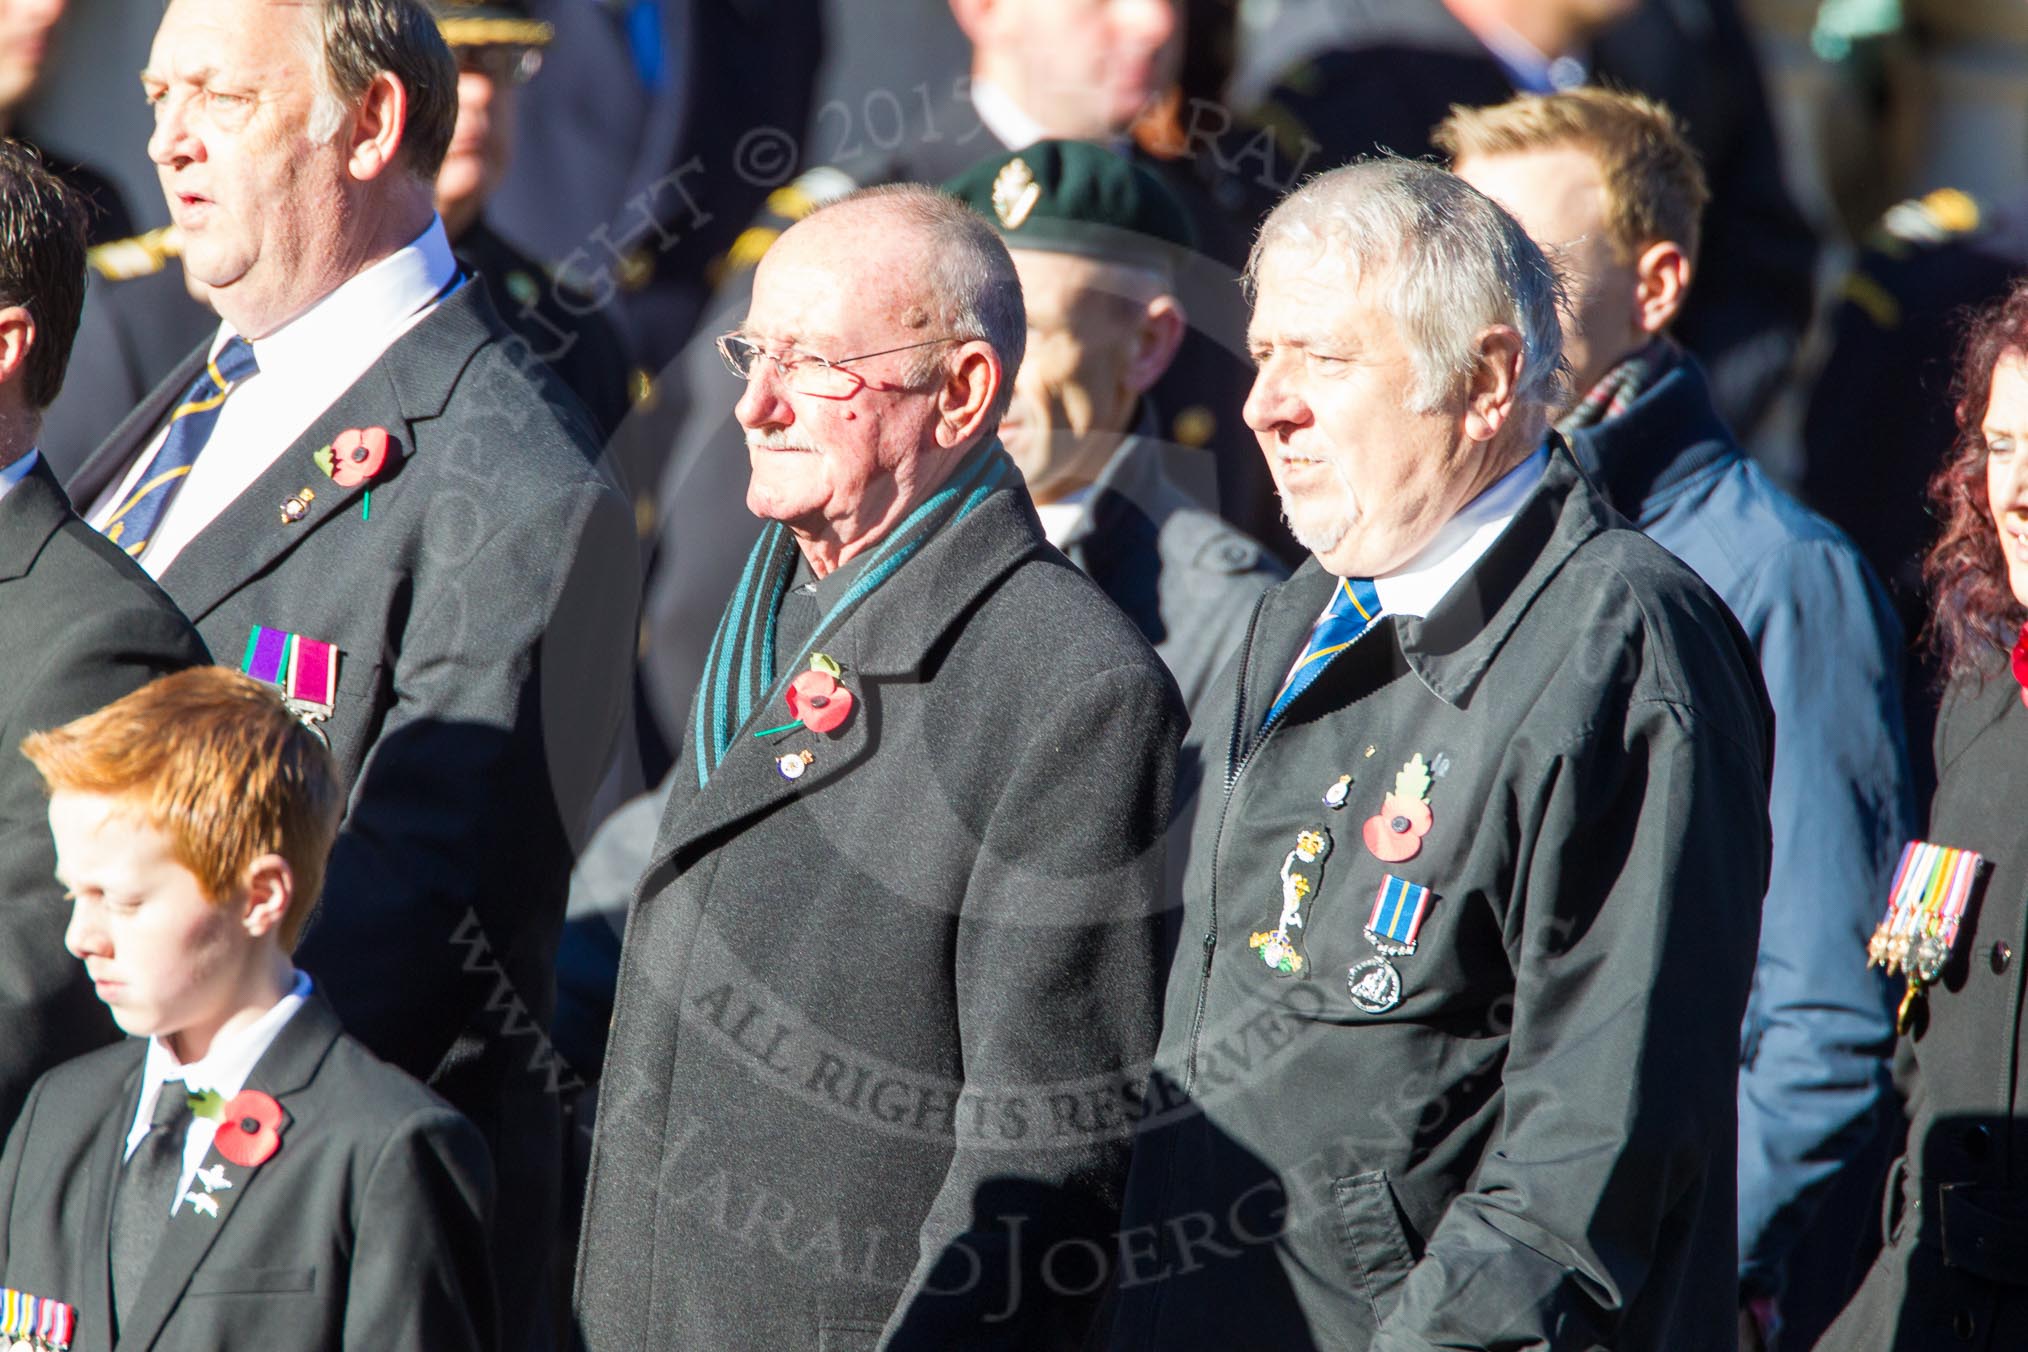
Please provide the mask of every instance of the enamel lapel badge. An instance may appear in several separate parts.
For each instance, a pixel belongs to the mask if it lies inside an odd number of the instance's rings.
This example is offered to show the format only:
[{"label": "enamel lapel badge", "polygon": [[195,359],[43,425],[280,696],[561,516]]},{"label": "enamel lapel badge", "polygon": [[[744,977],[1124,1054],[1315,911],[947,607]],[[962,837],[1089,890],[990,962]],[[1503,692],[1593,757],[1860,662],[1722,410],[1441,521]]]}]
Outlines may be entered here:
[{"label": "enamel lapel badge", "polygon": [[1332,847],[1328,831],[1320,825],[1299,832],[1293,849],[1288,852],[1279,872],[1281,901],[1278,918],[1273,929],[1252,933],[1248,945],[1277,977],[1301,977],[1308,964],[1304,949],[1305,905],[1314,899],[1321,882],[1322,863]]}]

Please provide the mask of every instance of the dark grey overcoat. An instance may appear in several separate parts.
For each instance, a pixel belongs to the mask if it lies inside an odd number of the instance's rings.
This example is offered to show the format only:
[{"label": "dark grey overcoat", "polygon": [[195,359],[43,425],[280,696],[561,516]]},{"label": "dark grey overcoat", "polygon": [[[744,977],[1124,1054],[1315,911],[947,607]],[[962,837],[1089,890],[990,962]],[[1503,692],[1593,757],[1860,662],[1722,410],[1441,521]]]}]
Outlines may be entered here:
[{"label": "dark grey overcoat", "polygon": [[[703,790],[682,770],[629,922],[599,1107],[577,1279],[579,1335],[596,1352],[1079,1347],[1115,1225],[1130,1139],[1125,1110],[1137,1101],[1158,1018],[1160,845],[1183,714],[1171,680],[1128,619],[1045,541],[1024,487],[1003,487],[931,540],[816,647],[836,659],[859,703],[842,730],[755,738],[753,731],[789,721],[777,686]],[[783,777],[777,758],[807,750],[815,757],[798,779]]]},{"label": "dark grey overcoat", "polygon": [[2028,716],[2019,687],[2000,661],[1983,675],[1961,678],[1947,691],[1935,736],[1938,782],[1927,840],[1981,852],[1994,867],[1970,900],[1959,938],[1938,983],[1913,1007],[1914,1021],[1898,1046],[1898,1078],[1909,1096],[1906,1151],[1891,1170],[1881,1206],[1886,1243],[1852,1302],[1817,1344],[1827,1352],[1910,1352],[1943,1347],[2009,1352],[2028,1346],[2028,1190],[2021,1171],[2028,1160],[2028,1085],[2023,1085],[2024,973],[2028,967],[2028,848],[2020,788],[2028,779]]},{"label": "dark grey overcoat", "polygon": [[[1184,882],[1184,922],[1123,1228],[1113,1347],[1121,1349],[1521,1349],[1732,1352],[1736,1331],[1734,1081],[1770,847],[1766,802],[1772,731],[1752,650],[1718,599],[1684,566],[1612,514],[1561,448],[1510,526],[1425,619],[1392,617],[1335,659],[1262,736],[1262,719],[1337,580],[1310,563],[1272,592],[1191,732],[1206,769]],[[1411,952],[1383,955],[1365,932],[1387,875],[1434,893]],[[1283,977],[1262,960],[1290,896],[1297,892],[1302,967]]]}]

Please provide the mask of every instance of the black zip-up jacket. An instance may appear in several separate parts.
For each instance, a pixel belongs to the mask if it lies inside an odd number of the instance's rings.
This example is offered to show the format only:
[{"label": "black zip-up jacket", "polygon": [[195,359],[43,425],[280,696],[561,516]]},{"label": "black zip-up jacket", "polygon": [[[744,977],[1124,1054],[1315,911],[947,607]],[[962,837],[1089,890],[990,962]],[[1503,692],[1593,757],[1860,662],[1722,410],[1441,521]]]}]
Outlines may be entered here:
[{"label": "black zip-up jacket", "polygon": [[[1390,617],[1341,655],[1262,733],[1262,720],[1335,580],[1311,562],[1267,597],[1191,732],[1204,777],[1189,846],[1181,932],[1118,1251],[1115,1348],[1731,1349],[1736,1335],[1734,1074],[1770,852],[1767,805],[1772,722],[1750,646],[1721,602],[1685,567],[1612,513],[1559,444],[1542,481],[1507,530],[1426,618]],[[1387,951],[1366,934],[1387,875],[1433,894],[1411,952]],[[1287,928],[1304,962],[1286,977],[1263,961],[1293,891],[1304,923]]]}]

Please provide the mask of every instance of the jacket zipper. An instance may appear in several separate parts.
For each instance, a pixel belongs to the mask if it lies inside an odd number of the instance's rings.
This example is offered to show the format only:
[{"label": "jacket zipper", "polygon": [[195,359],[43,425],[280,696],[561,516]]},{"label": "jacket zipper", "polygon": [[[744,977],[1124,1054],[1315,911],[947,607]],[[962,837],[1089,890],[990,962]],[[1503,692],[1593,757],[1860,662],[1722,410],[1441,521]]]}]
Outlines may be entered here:
[{"label": "jacket zipper", "polygon": [[1265,592],[1257,599],[1240,651],[1234,716],[1223,783],[1223,795],[1214,846],[1207,928],[1203,936],[1199,991],[1195,1007],[1185,1066],[1184,1092],[1188,1094],[1195,1086],[1199,1043],[1208,999],[1208,989],[1217,936],[1217,894],[1225,827],[1238,777],[1259,743],[1241,758],[1239,751],[1246,719],[1246,700],[1252,648],[1260,617],[1270,594]]}]

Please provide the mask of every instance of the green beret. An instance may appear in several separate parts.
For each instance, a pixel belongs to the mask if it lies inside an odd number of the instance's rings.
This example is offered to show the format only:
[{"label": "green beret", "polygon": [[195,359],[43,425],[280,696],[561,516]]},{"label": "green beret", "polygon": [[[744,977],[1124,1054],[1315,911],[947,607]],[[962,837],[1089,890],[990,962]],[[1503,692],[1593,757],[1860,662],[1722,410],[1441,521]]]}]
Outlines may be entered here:
[{"label": "green beret", "polygon": [[946,183],[945,190],[965,202],[996,227],[1009,247],[1062,252],[1142,266],[1166,267],[1175,254],[1195,249],[1195,233],[1183,203],[1152,171],[1100,145],[1086,142],[1051,140],[989,158]]}]

